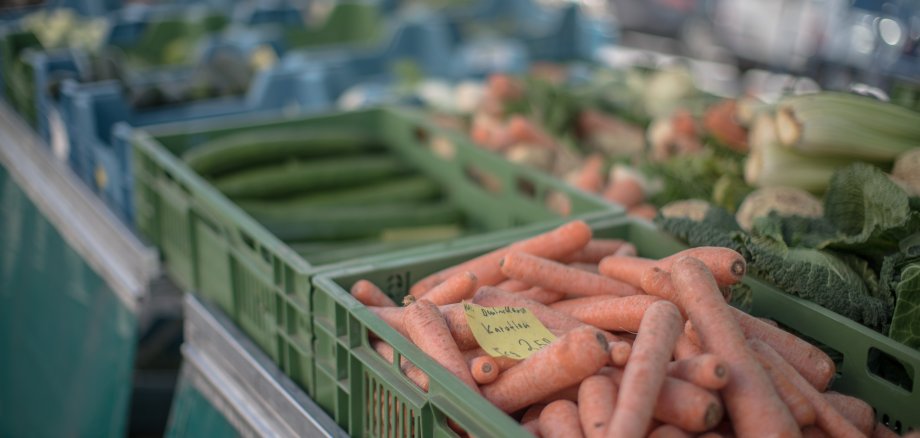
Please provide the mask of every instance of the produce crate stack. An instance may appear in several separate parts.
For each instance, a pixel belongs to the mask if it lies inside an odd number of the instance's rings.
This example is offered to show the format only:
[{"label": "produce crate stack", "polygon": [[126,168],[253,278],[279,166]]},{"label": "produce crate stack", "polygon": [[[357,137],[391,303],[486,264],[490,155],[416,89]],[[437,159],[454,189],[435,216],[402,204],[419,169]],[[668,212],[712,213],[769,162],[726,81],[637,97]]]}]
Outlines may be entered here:
[{"label": "produce crate stack", "polygon": [[[161,250],[167,268],[182,288],[219,304],[257,344],[311,395],[315,392],[311,277],[330,268],[473,244],[508,229],[537,230],[549,228],[568,216],[599,220],[619,211],[614,207],[534,171],[511,165],[452,136],[413,113],[395,109],[374,109],[245,125],[239,121],[212,121],[197,127],[179,124],[148,132],[137,130],[132,135],[138,232]],[[271,147],[263,150],[252,139],[276,138]],[[245,181],[259,175],[274,174],[265,185]],[[361,133],[352,131],[354,126],[363,126]]]}]

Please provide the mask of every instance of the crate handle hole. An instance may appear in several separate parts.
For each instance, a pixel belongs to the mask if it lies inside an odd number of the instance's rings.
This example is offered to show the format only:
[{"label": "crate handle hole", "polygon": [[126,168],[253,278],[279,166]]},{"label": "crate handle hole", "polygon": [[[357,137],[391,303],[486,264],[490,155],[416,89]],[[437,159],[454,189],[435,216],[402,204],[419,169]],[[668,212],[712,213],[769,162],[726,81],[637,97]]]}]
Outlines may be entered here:
[{"label": "crate handle hole", "polygon": [[516,182],[516,188],[519,193],[530,198],[536,198],[537,188],[536,184],[532,180],[522,177],[517,177]]},{"label": "crate handle hole", "polygon": [[910,368],[900,361],[892,356],[872,346],[868,353],[867,368],[870,373],[892,384],[908,391],[913,389],[916,370]]},{"label": "crate handle hole", "polygon": [[257,247],[255,241],[255,239],[249,235],[243,232],[240,232],[240,237],[242,241],[246,246],[255,251]]},{"label": "crate handle hole", "polygon": [[268,249],[264,247],[259,248],[261,249],[260,254],[262,258],[267,264],[271,264],[272,260],[272,256]]},{"label": "crate handle hole", "polygon": [[455,159],[456,155],[456,147],[452,141],[444,137],[439,136],[432,139],[428,146],[429,150],[437,157],[447,161],[451,161]]},{"label": "crate handle hole", "polygon": [[416,140],[421,144],[427,144],[429,139],[429,133],[427,129],[420,127],[415,127],[413,130],[413,135]]},{"label": "crate handle hole", "polygon": [[502,192],[502,183],[500,178],[492,173],[488,172],[477,166],[472,164],[468,164],[464,166],[464,174],[467,178],[469,180],[479,187],[490,193],[496,194]]}]

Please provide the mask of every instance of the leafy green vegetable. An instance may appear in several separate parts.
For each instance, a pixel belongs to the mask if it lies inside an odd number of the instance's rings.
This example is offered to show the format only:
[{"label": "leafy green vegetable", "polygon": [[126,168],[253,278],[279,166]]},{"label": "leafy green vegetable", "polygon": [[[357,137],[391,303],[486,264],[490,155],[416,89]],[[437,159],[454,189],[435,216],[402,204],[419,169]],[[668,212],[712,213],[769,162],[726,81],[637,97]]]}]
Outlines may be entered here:
[{"label": "leafy green vegetable", "polygon": [[896,289],[897,300],[889,334],[890,338],[916,349],[920,349],[920,263],[914,263],[905,268],[901,273],[899,282]]},{"label": "leafy green vegetable", "polygon": [[[685,199],[700,199],[713,200],[715,188],[723,178],[730,178],[742,191],[747,190],[742,178],[741,158],[712,147],[708,147],[699,153],[695,154],[676,156],[662,162],[649,162],[640,166],[640,170],[646,175],[659,178],[663,184],[663,190],[652,196],[649,201],[657,206],[661,206],[674,201]],[[720,201],[719,205],[729,209],[735,209],[737,205],[729,205]],[[735,196],[727,196],[721,200],[732,199],[727,204],[733,204]]]},{"label": "leafy green vegetable", "polygon": [[663,230],[686,242],[692,246],[718,246],[730,248],[744,254],[743,242],[741,237],[743,232],[733,216],[725,210],[715,206],[710,206],[701,222],[687,217],[667,217],[660,215],[655,219],[655,223]]}]

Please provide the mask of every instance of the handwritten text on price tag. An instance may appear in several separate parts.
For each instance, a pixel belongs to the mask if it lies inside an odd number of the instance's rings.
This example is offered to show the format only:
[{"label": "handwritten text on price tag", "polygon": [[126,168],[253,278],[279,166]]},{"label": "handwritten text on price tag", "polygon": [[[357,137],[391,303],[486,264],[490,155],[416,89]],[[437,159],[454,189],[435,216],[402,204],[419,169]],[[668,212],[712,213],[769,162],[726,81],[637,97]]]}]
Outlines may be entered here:
[{"label": "handwritten text on price tag", "polygon": [[489,354],[494,357],[503,356],[514,359],[525,359],[535,352],[548,345],[555,340],[555,336],[526,308],[509,307],[484,307],[464,301],[464,308],[468,323],[479,345]]}]

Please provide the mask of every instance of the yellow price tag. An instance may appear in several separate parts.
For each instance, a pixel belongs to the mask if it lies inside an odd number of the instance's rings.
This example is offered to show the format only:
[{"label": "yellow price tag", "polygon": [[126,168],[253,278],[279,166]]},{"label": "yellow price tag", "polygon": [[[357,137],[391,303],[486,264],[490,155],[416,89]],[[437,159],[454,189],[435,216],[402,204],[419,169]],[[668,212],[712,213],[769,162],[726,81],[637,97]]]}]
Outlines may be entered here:
[{"label": "yellow price tag", "polygon": [[515,307],[485,307],[470,303],[464,302],[464,308],[468,323],[474,336],[481,347],[490,355],[494,357],[503,356],[514,359],[525,359],[537,351],[554,341],[555,337],[528,309]]}]

